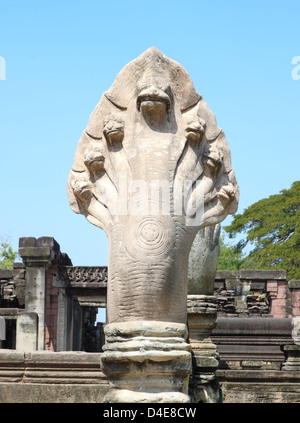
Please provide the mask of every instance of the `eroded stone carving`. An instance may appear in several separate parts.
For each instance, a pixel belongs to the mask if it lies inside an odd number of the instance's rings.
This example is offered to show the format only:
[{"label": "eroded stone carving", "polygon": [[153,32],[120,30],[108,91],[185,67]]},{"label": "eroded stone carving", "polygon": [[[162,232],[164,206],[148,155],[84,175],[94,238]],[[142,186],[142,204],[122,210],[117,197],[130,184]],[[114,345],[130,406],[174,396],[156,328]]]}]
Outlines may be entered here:
[{"label": "eroded stone carving", "polygon": [[219,239],[221,227],[220,222],[218,224],[201,229],[195,237],[189,256],[188,281],[188,298],[187,305],[189,333],[189,339],[191,344],[194,360],[193,373],[190,380],[190,387],[192,402],[221,402],[220,387],[215,374],[219,364],[217,348],[211,340],[211,331],[215,327],[217,320],[217,314],[216,299],[214,295],[214,288],[216,272],[220,248]]},{"label": "eroded stone carving", "polygon": [[300,317],[298,316],[292,318],[292,328],[293,326],[292,335],[293,339],[295,344],[299,346],[300,346]]},{"label": "eroded stone carving", "polygon": [[93,284],[97,284],[105,287],[107,283],[107,267],[98,267],[76,266],[65,266],[66,276],[66,280],[70,286],[74,286],[78,285],[82,286],[86,284],[89,285]]},{"label": "eroded stone carving", "polygon": [[195,237],[189,256],[188,281],[188,293],[196,295],[213,295],[214,291],[214,285],[220,249],[219,238],[220,236],[221,224],[210,226],[200,230]]},{"label": "eroded stone carving", "polygon": [[77,213],[83,214],[93,224],[105,230],[109,239],[108,318],[110,323],[114,322],[147,320],[186,323],[187,276],[188,256],[194,238],[199,229],[222,221],[228,214],[236,212],[239,193],[238,187],[230,161],[230,152],[223,132],[217,125],[214,115],[201,96],[197,93],[187,72],[176,62],[168,58],[155,48],[151,48],[124,67],[109,90],[104,94],[91,116],[87,127],[78,144],[73,165],[68,182],[68,193],[71,207]]}]

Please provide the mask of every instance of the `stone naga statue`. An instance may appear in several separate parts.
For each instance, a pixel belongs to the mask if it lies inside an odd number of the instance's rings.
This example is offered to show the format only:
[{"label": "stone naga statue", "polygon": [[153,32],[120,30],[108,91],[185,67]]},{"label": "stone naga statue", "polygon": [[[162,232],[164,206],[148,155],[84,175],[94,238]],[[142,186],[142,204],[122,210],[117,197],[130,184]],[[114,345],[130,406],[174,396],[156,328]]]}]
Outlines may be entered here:
[{"label": "stone naga statue", "polygon": [[74,212],[82,214],[93,224],[105,231],[109,239],[108,288],[107,323],[135,321],[152,321],[186,323],[187,313],[187,284],[188,258],[192,243],[199,229],[219,223],[228,215],[237,212],[239,190],[231,163],[229,148],[223,131],[217,126],[215,116],[195,89],[189,76],[182,66],[167,57],[155,48],[151,48],[123,68],[109,90],[105,92],[90,117],[88,124],[79,141],[68,181],[68,193],[70,205]]}]

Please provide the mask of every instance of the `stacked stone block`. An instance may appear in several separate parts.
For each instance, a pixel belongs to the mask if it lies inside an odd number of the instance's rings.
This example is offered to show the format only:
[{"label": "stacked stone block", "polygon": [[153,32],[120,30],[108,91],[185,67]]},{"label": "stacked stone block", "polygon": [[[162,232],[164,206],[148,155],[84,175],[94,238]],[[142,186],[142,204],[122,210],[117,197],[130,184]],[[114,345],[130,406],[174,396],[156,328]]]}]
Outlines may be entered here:
[{"label": "stacked stone block", "polygon": [[271,317],[286,318],[300,315],[300,282],[295,280],[287,282],[287,275],[286,271],[276,270],[257,270],[249,271],[241,270],[239,271],[217,271],[215,281],[215,291],[218,313],[218,317]]}]

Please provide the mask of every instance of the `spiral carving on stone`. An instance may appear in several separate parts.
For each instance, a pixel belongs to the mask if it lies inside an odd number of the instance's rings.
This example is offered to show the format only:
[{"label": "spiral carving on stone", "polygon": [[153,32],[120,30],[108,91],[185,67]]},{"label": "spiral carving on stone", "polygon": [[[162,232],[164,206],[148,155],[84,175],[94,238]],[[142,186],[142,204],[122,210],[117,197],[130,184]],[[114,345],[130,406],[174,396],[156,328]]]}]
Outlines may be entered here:
[{"label": "spiral carving on stone", "polygon": [[128,254],[139,259],[147,260],[147,259],[159,256],[165,256],[172,247],[173,244],[172,239],[173,239],[172,234],[174,232],[172,228],[173,224],[172,220],[166,216],[162,216],[158,217],[154,216],[141,217],[140,220],[130,219],[129,228],[131,235],[128,239],[126,247]]}]

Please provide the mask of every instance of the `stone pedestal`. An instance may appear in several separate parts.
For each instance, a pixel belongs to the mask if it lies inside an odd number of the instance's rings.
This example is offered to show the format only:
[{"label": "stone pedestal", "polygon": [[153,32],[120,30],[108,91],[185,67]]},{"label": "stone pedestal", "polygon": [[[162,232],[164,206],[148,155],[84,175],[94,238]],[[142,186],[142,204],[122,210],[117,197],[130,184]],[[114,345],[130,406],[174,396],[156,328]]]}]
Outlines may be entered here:
[{"label": "stone pedestal", "polygon": [[105,328],[106,343],[104,347],[104,352],[101,356],[101,362],[102,370],[108,378],[110,383],[110,389],[104,399],[105,403],[189,403],[188,387],[189,377],[191,370],[191,359],[190,346],[186,341],[188,334],[186,324],[151,321],[137,321],[107,324]]},{"label": "stone pedestal", "polygon": [[210,339],[212,329],[216,326],[217,320],[217,310],[214,296],[200,295],[188,295],[187,306],[189,333],[190,342],[192,350],[193,360],[193,373],[190,384],[190,390],[192,393],[192,402],[197,403],[201,402],[206,403],[215,403],[221,401],[220,390],[218,382],[216,378],[216,371],[218,367],[218,354],[216,345]]},{"label": "stone pedestal", "polygon": [[286,358],[285,364],[284,362],[282,369],[285,371],[300,371],[300,345],[286,345],[282,348],[285,354]]}]

